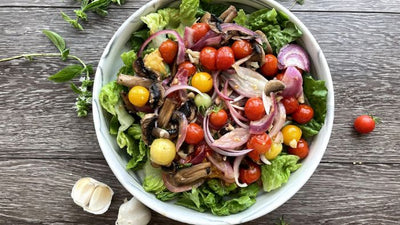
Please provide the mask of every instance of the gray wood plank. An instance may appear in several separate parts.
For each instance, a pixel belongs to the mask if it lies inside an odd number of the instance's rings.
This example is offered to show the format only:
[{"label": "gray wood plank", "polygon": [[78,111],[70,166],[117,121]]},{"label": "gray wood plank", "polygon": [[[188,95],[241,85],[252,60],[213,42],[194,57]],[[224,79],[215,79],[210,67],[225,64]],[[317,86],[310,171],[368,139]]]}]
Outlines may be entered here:
[{"label": "gray wood plank", "polygon": [[[355,0],[345,0],[341,1],[327,0],[305,0],[303,5],[294,4],[294,0],[276,0],[282,5],[295,11],[343,11],[347,12],[351,11],[356,12],[392,12],[399,13],[400,11],[399,7],[400,1],[398,0],[391,1],[383,0],[376,0],[378,1],[370,0],[363,1]],[[20,7],[59,7],[68,8],[79,7],[79,4],[72,0],[64,1],[60,0],[56,1],[48,0],[18,0],[14,1],[4,1],[0,2],[0,7],[9,7],[13,6]],[[135,9],[140,7],[149,1],[143,0],[127,0],[125,5],[120,6],[112,5],[111,8],[124,8],[129,9],[133,8]]]},{"label": "gray wood plank", "polygon": [[[129,198],[130,194],[119,184],[104,160],[9,160],[0,162],[0,186],[2,190],[0,194],[0,224],[113,224],[118,212],[118,208],[124,198]],[[398,164],[390,165],[365,164],[361,165],[329,163],[325,163],[320,165],[315,174],[295,196],[282,206],[273,212],[261,218],[245,224],[271,224],[283,214],[289,224],[396,224],[400,220],[399,205],[398,201],[400,185],[398,178],[400,168]],[[111,207],[106,214],[96,216],[82,211],[79,207],[75,205],[70,197],[70,192],[74,182],[84,176],[89,176],[109,184],[115,192]],[[180,224],[153,212],[153,218],[150,224]],[[336,181],[340,178],[340,182]]]},{"label": "gray wood plank", "polygon": [[[360,161],[367,162],[400,163],[400,157],[398,152],[400,144],[399,119],[398,107],[400,103],[400,81],[392,78],[400,69],[399,45],[400,39],[400,28],[395,23],[400,19],[400,15],[392,14],[340,13],[340,14],[316,12],[297,12],[296,14],[309,28],[319,42],[328,60],[334,81],[336,105],[334,128],[329,146],[323,160],[331,162],[347,162]],[[0,142],[3,148],[0,154],[0,158],[54,158],[102,158],[95,136],[91,118],[83,119],[77,118],[72,108],[75,97],[67,85],[53,83],[45,79],[66,64],[57,59],[41,59],[33,62],[19,60],[0,64],[0,75],[3,79],[0,95],[0,117],[2,121],[10,121],[0,132]],[[88,25],[84,32],[76,32],[59,18],[57,9],[40,9],[0,8],[2,32],[0,50],[0,57],[15,55],[26,52],[56,51],[40,31],[49,28],[55,30],[65,37],[72,54],[77,54],[86,61],[95,65],[108,41],[119,26],[131,12],[126,10],[111,9],[111,16]],[[357,135],[352,128],[352,120],[361,113],[371,113],[382,118],[383,122],[376,129],[371,135]],[[22,20],[28,13],[35,19]]]}]

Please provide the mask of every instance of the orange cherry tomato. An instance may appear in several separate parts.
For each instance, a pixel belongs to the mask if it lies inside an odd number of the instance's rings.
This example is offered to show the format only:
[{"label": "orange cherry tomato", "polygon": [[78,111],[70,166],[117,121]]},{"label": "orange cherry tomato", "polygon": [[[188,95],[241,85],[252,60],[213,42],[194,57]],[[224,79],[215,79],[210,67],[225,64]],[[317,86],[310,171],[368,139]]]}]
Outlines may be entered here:
[{"label": "orange cherry tomato", "polygon": [[307,105],[303,104],[301,104],[296,111],[292,114],[292,118],[298,123],[300,124],[304,124],[308,122],[312,119],[314,115],[314,111],[313,108]]},{"label": "orange cherry tomato", "polygon": [[200,62],[204,67],[205,68],[209,70],[215,70],[216,68],[216,61],[217,51],[215,48],[211,47],[206,47],[202,49],[200,53]]},{"label": "orange cherry tomato", "polygon": [[248,41],[244,40],[236,40],[232,45],[232,49],[234,52],[235,59],[240,59],[250,55],[251,53],[252,55],[253,50],[251,45]]},{"label": "orange cherry tomato", "polygon": [[228,119],[228,116],[225,110],[223,109],[221,109],[217,112],[212,112],[210,116],[210,122],[214,127],[219,128],[223,127],[226,123]]},{"label": "orange cherry tomato", "polygon": [[197,144],[201,142],[204,138],[204,132],[203,130],[198,124],[194,123],[190,123],[187,128],[187,134],[186,132],[185,142],[189,144]]},{"label": "orange cherry tomato", "polygon": [[272,77],[276,75],[278,71],[278,62],[277,58],[273,55],[272,54],[268,54],[265,56],[266,62],[262,65],[261,70],[261,71],[263,75],[268,77]]},{"label": "orange cherry tomato", "polygon": [[263,134],[253,135],[251,136],[246,145],[247,148],[249,149],[253,149],[253,151],[249,152],[248,155],[251,159],[255,161],[259,161],[260,159],[260,154],[264,154],[271,148],[272,142],[272,141],[268,134],[264,133]]},{"label": "orange cherry tomato", "polygon": [[260,166],[254,163],[249,161],[247,164],[239,169],[239,180],[243,183],[250,184],[255,182],[259,179],[261,175],[261,171]]},{"label": "orange cherry tomato", "polygon": [[194,30],[193,36],[193,40],[195,44],[198,40],[199,40],[206,35],[206,33],[210,30],[210,26],[206,23],[194,23],[191,28]]},{"label": "orange cherry tomato", "polygon": [[216,62],[216,66],[218,70],[226,70],[230,68],[235,61],[233,49],[227,46],[225,46],[220,48],[217,51]]},{"label": "orange cherry tomato", "polygon": [[297,147],[295,148],[291,148],[291,146],[288,150],[288,153],[293,155],[297,155],[300,159],[303,159],[308,155],[309,151],[308,143],[304,139],[300,139],[297,144]]},{"label": "orange cherry tomato", "polygon": [[173,62],[177,54],[178,48],[178,44],[175,42],[169,39],[165,41],[159,46],[159,50],[164,61],[168,64],[174,63]]},{"label": "orange cherry tomato", "polygon": [[288,98],[284,98],[282,101],[283,104],[285,108],[286,112],[286,114],[291,114],[297,111],[299,107],[299,103],[297,99],[294,97],[290,97]]},{"label": "orange cherry tomato", "polygon": [[250,120],[252,120],[252,121],[261,119],[265,114],[265,109],[262,101],[261,98],[257,97],[253,97],[253,98],[248,99],[245,105],[244,109],[246,117]]},{"label": "orange cherry tomato", "polygon": [[189,77],[195,74],[196,72],[196,68],[191,62],[187,61],[186,61],[182,63],[178,66],[178,70],[186,70],[188,74],[188,78]]}]

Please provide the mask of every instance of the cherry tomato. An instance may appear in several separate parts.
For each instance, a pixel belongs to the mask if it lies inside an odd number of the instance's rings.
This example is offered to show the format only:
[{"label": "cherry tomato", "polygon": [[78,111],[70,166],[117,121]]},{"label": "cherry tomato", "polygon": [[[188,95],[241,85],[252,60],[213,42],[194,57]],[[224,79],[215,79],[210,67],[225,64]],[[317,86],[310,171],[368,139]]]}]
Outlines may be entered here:
[{"label": "cherry tomato", "polygon": [[216,66],[218,70],[226,70],[230,68],[235,61],[233,49],[227,46],[225,46],[220,48],[217,51],[216,62]]},{"label": "cherry tomato", "polygon": [[278,62],[277,58],[273,55],[271,54],[267,54],[265,57],[266,60],[264,64],[262,65],[261,70],[261,72],[265,75],[263,76],[271,77],[275,76],[277,74],[278,70]]},{"label": "cherry tomato", "polygon": [[232,45],[232,49],[234,52],[235,59],[240,59],[250,55],[251,53],[252,55],[253,50],[251,45],[248,41],[244,40],[236,40]]},{"label": "cherry tomato", "polygon": [[291,114],[297,111],[299,107],[299,103],[297,99],[294,97],[290,97],[288,98],[284,98],[282,101],[283,104],[285,108],[286,112],[286,114]]},{"label": "cherry tomato", "polygon": [[258,120],[262,118],[265,114],[265,111],[263,103],[261,99],[262,98],[254,97],[249,99],[248,99],[245,105],[245,107],[244,109],[246,117],[250,120]]},{"label": "cherry tomato", "polygon": [[210,122],[214,127],[219,128],[223,127],[226,123],[228,119],[228,116],[225,110],[223,109],[221,109],[217,112],[212,112],[210,116]]},{"label": "cherry tomato", "polygon": [[178,49],[178,45],[177,43],[169,39],[165,41],[159,46],[159,50],[164,61],[168,64],[169,64],[173,63],[174,59],[177,54]]},{"label": "cherry tomato", "polygon": [[248,162],[247,165],[244,166],[239,169],[239,180],[243,183],[250,184],[255,182],[260,178],[261,174],[260,166],[252,162]]},{"label": "cherry tomato", "polygon": [[198,124],[194,123],[190,123],[187,127],[187,131],[185,139],[185,142],[189,144],[197,144],[203,140],[204,136],[204,132],[203,130]]},{"label": "cherry tomato", "polygon": [[298,126],[292,125],[287,125],[281,130],[283,137],[283,143],[288,146],[290,146],[293,148],[295,148],[302,135],[302,131]]},{"label": "cherry tomato", "polygon": [[215,48],[211,47],[206,47],[202,49],[200,53],[200,62],[204,67],[205,68],[209,70],[215,70],[216,68],[216,63],[217,51]]},{"label": "cherry tomato", "polygon": [[272,142],[272,141],[268,134],[264,133],[263,134],[253,135],[251,136],[246,145],[248,149],[252,149],[254,150],[250,152],[249,151],[248,156],[255,161],[259,161],[260,159],[260,154],[264,154],[271,148]]},{"label": "cherry tomato", "polygon": [[308,155],[309,151],[308,143],[304,139],[300,139],[297,144],[297,147],[295,148],[291,148],[291,146],[288,150],[288,153],[293,155],[297,155],[300,159],[303,159]]},{"label": "cherry tomato", "polygon": [[149,100],[150,92],[145,87],[141,86],[135,86],[131,88],[128,94],[128,98],[131,103],[135,106],[140,107],[144,106],[148,101]]},{"label": "cherry tomato", "polygon": [[282,81],[284,74],[285,73],[278,73],[276,76],[277,81],[278,80],[281,80]]},{"label": "cherry tomato", "polygon": [[357,132],[364,134],[365,133],[369,133],[373,131],[375,127],[376,119],[375,117],[367,115],[361,115],[354,120],[354,128],[355,128]]},{"label": "cherry tomato", "polygon": [[213,79],[209,73],[205,72],[198,72],[193,76],[191,81],[191,85],[196,88],[202,92],[207,92],[211,90],[213,86]]},{"label": "cherry tomato", "polygon": [[187,61],[186,61],[182,63],[178,66],[178,70],[186,70],[188,74],[188,78],[189,77],[195,74],[196,72],[196,68],[191,62]]},{"label": "cherry tomato", "polygon": [[210,26],[206,23],[194,23],[191,28],[194,30],[193,36],[193,40],[195,44],[198,40],[199,40],[204,36],[205,36],[208,31],[210,30]]},{"label": "cherry tomato", "polygon": [[292,114],[292,118],[298,123],[300,124],[304,124],[308,122],[313,118],[314,114],[314,110],[309,106],[304,104],[300,104],[297,110]]}]

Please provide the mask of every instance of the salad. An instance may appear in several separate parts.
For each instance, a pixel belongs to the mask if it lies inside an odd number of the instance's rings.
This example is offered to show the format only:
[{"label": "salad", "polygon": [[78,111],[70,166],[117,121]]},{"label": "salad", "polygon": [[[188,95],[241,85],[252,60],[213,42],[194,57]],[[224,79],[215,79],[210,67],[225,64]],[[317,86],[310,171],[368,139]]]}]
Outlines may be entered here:
[{"label": "salad", "polygon": [[155,197],[163,201],[174,200],[176,204],[202,212],[208,211],[216,215],[225,216],[245,210],[255,203],[257,194],[262,191],[267,192],[280,188],[301,165],[301,160],[308,156],[310,139],[320,131],[325,119],[327,95],[327,90],[323,81],[313,79],[310,73],[310,60],[305,50],[295,42],[303,33],[281,12],[271,9],[264,9],[249,13],[230,5],[218,4],[196,0],[183,0],[178,8],[164,8],[140,18],[146,26],[132,34],[130,41],[130,50],[121,55],[124,66],[119,70],[116,80],[104,85],[100,94],[100,103],[109,115],[109,132],[114,135],[119,146],[131,158],[126,167],[134,171],[144,170],[143,190],[154,193]]}]

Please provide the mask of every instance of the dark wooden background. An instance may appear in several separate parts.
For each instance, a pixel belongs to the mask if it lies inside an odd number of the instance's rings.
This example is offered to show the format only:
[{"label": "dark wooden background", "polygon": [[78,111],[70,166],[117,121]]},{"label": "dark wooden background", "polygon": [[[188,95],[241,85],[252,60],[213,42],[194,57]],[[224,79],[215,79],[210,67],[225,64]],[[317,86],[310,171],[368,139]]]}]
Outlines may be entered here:
[{"label": "dark wooden background", "polygon": [[[335,90],[335,119],[330,143],[320,165],[309,181],[293,198],[273,212],[248,224],[274,224],[281,215],[291,224],[399,224],[400,218],[400,78],[400,0],[345,0],[341,1],[325,0],[306,0],[303,6],[296,5],[292,10],[312,32],[323,50],[330,66]],[[91,117],[77,118],[73,107],[75,97],[67,85],[51,83],[46,78],[66,64],[57,59],[38,59],[33,62],[17,60],[0,64],[0,224],[115,224],[119,205],[130,195],[120,184],[106,164],[97,142]],[[113,7],[105,19],[89,13],[89,22],[84,24],[85,31],[76,31],[63,21],[58,13],[62,10],[71,15],[73,9],[79,7],[73,0],[0,0],[0,58],[31,52],[57,52],[40,30],[49,29],[58,32],[65,38],[72,53],[82,57],[86,61],[96,66],[104,48],[113,34],[126,18],[146,2],[130,0],[122,7]],[[84,176],[89,176],[109,184],[115,192],[111,207],[106,214],[97,216],[82,211],[70,198],[70,192],[74,182]],[[357,135],[352,128],[352,121],[358,114],[370,113],[382,118],[382,122],[370,135]],[[150,224],[180,224],[153,212]],[[281,1],[287,7],[292,6],[292,1]]]}]

